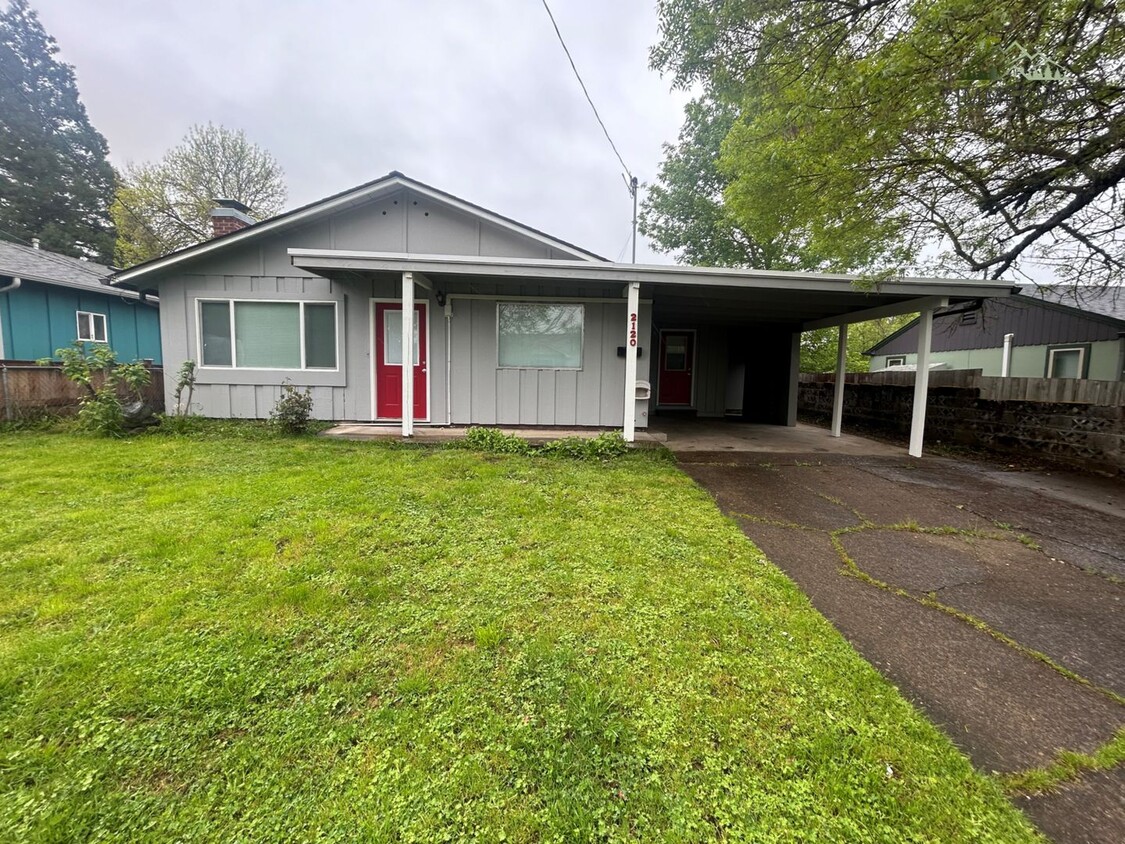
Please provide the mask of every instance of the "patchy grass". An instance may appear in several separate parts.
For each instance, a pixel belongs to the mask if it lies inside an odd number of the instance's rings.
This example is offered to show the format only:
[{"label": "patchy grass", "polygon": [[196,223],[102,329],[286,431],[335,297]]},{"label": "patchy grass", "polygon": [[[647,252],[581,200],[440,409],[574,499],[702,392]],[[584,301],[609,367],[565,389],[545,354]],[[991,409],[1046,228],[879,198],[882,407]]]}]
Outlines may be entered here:
[{"label": "patchy grass", "polygon": [[982,776],[850,647],[691,481],[665,462],[639,455],[598,463],[261,436],[257,429],[231,426],[220,435],[101,441],[32,432],[0,438],[0,840],[384,841],[1038,841],[996,783]]},{"label": "patchy grass", "polygon": [[1050,766],[1002,775],[1001,779],[1006,789],[1012,794],[1035,794],[1053,790],[1063,783],[1076,779],[1088,771],[1104,771],[1125,763],[1125,727],[1118,730],[1114,737],[1091,754],[1085,754],[1072,751],[1061,751]]}]

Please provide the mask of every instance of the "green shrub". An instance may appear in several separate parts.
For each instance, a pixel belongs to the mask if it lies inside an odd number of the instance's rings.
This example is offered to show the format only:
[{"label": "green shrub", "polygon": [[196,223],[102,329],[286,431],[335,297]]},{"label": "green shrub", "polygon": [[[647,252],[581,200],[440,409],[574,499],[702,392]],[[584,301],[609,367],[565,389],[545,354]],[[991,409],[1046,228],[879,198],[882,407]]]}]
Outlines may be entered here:
[{"label": "green shrub", "polygon": [[473,427],[468,430],[465,439],[467,446],[475,450],[493,453],[531,455],[536,451],[529,442],[513,434],[508,434],[495,428],[483,427]]},{"label": "green shrub", "polygon": [[573,436],[551,441],[537,447],[517,435],[506,433],[496,428],[474,427],[469,429],[463,442],[463,447],[484,452],[501,454],[534,455],[580,459],[607,459],[624,455],[628,452],[628,446],[621,433],[616,431],[604,432],[592,438]]},{"label": "green shrub", "polygon": [[607,459],[624,455],[628,452],[628,445],[619,431],[604,432],[593,438],[574,436],[548,442],[541,447],[541,452],[546,455],[555,455],[578,459]]},{"label": "green shrub", "polygon": [[310,389],[299,390],[286,379],[281,388],[281,395],[270,416],[270,421],[272,425],[282,432],[288,434],[303,434],[308,433],[313,403]]},{"label": "green shrub", "polygon": [[[79,400],[78,420],[82,428],[90,432],[108,436],[121,436],[125,431],[125,417],[120,395],[123,391],[132,394],[137,400],[142,400],[141,389],[150,382],[150,373],[141,361],[122,363],[117,360],[116,353],[107,346],[98,345],[89,350],[82,341],[76,341],[72,346],[55,350],[63,375],[84,390]],[[38,360],[39,365],[52,365],[56,362],[50,358]]]}]

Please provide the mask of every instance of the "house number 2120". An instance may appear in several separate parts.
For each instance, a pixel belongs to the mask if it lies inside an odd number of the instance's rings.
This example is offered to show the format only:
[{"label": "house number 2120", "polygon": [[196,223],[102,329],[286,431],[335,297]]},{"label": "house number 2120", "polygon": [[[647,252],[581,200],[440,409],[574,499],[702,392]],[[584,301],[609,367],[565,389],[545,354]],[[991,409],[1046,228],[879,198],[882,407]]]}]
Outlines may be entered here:
[{"label": "house number 2120", "polygon": [[632,348],[637,346],[637,320],[638,318],[636,313],[631,313],[630,316],[629,340],[629,344]]}]

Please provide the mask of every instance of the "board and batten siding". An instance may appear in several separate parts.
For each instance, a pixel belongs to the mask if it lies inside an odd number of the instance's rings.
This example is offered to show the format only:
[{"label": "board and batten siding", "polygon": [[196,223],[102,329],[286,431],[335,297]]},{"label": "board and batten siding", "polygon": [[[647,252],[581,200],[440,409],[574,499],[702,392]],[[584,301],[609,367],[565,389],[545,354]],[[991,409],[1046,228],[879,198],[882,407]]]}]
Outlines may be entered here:
[{"label": "board and batten siding", "polygon": [[[617,356],[617,348],[624,345],[627,332],[627,311],[624,299],[585,300],[581,369],[525,368],[501,368],[498,363],[498,302],[511,301],[498,293],[495,299],[459,299],[453,294],[451,324],[451,370],[452,420],[453,424],[590,426],[619,427],[623,422],[625,359]],[[652,306],[642,303],[638,316],[640,337],[648,336]],[[520,296],[532,295],[549,303],[561,292],[524,287]],[[649,380],[648,354],[638,361],[638,380]],[[638,419],[638,428],[647,424],[647,419]]]},{"label": "board and batten siding", "polygon": [[[159,279],[167,402],[172,408],[176,374],[185,359],[199,361],[196,302],[199,298],[276,299],[337,302],[338,322],[338,371],[199,368],[192,411],[213,418],[267,418],[285,381],[311,390],[314,418],[329,420],[369,420],[373,419],[372,299],[401,300],[401,280],[396,276],[323,278],[291,266],[288,248],[328,248],[448,255],[575,259],[534,238],[525,237],[406,189],[286,231],[197,258]],[[495,299],[457,299],[458,285],[450,281],[452,315],[449,327],[453,341],[451,392],[454,424],[570,425],[619,427],[624,421],[624,360],[615,353],[626,337],[626,304],[619,291],[591,290],[513,281],[506,290],[480,282],[462,282],[461,293],[492,294]],[[574,297],[606,299],[585,303],[583,358],[581,370],[501,369],[497,360],[497,305],[506,295],[533,296],[548,302]],[[427,302],[430,422],[443,425],[450,417],[446,406],[446,319],[432,292],[416,287],[416,302]],[[648,336],[652,305],[640,306],[641,337]],[[648,360],[638,361],[638,380],[648,380]]]}]

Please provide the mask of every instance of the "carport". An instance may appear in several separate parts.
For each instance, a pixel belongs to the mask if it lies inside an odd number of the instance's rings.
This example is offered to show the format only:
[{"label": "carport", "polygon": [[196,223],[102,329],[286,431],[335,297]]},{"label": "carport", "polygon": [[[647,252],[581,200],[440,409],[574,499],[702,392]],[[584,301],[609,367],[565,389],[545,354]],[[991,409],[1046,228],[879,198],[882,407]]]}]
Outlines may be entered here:
[{"label": "carport", "polygon": [[[744,420],[791,426],[796,423],[800,334],[804,331],[835,326],[839,332],[836,388],[831,431],[834,437],[841,433],[847,325],[876,318],[909,313],[921,313],[910,453],[920,456],[923,439],[933,312],[947,305],[1010,295],[1013,289],[1007,282],[921,278],[900,278],[876,282],[840,274],[785,272],[680,266],[650,266],[596,261],[450,256],[292,248],[287,251],[294,267],[330,278],[393,281],[401,295],[401,359],[407,359],[419,336],[412,317],[418,293],[445,308],[448,332],[453,300],[611,303],[615,299],[625,305],[618,324],[619,342],[608,336],[625,364],[615,400],[626,440],[636,439],[638,382],[655,382],[655,406],[695,411],[700,416],[727,416],[726,393],[742,395],[737,417]],[[413,407],[413,379],[401,378],[402,407]],[[415,421],[406,413],[400,423],[403,437],[412,436]],[[453,395],[453,360],[445,367],[446,395]],[[447,423],[481,424],[470,416],[457,420],[451,410]],[[682,374],[678,390],[669,389],[673,372]],[[704,386],[708,390],[706,407],[701,409]],[[475,329],[484,342],[487,329]],[[494,354],[495,337],[487,353]]]}]

